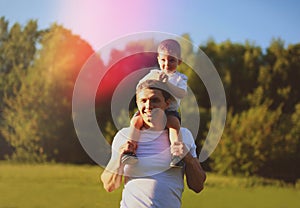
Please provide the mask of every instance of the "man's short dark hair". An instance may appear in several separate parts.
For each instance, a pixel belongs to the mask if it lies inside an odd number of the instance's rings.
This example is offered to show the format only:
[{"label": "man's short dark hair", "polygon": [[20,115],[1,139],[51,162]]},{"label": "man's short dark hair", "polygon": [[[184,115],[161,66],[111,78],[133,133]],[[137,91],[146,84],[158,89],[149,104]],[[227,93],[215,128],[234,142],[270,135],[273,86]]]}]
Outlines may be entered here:
[{"label": "man's short dark hair", "polygon": [[174,99],[172,95],[169,92],[169,90],[167,84],[163,82],[156,80],[146,80],[138,85],[136,89],[136,93],[139,93],[141,90],[146,89],[156,89],[161,91],[163,96],[165,100],[166,101],[170,99]]}]

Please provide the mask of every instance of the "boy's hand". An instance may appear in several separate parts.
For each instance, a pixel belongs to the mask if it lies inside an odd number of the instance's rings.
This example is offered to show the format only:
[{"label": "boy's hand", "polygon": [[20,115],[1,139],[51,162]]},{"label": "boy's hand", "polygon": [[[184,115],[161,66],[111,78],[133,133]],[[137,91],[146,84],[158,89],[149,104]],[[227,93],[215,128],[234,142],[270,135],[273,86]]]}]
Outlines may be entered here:
[{"label": "boy's hand", "polygon": [[139,112],[138,114],[137,114],[134,116],[132,118],[130,122],[130,125],[134,127],[139,130],[143,127],[144,123],[144,122]]},{"label": "boy's hand", "polygon": [[166,82],[168,82],[168,75],[166,73],[162,72],[161,72],[159,76],[159,81]]},{"label": "boy's hand", "polygon": [[126,141],[128,142],[124,144],[120,147],[119,151],[120,155],[124,154],[125,153],[136,153],[137,146],[137,142],[132,140],[133,141],[129,140],[131,141]]},{"label": "boy's hand", "polygon": [[152,71],[147,75],[148,79],[157,80],[163,82],[168,82],[168,76],[165,72],[157,70],[153,71],[155,70]]}]

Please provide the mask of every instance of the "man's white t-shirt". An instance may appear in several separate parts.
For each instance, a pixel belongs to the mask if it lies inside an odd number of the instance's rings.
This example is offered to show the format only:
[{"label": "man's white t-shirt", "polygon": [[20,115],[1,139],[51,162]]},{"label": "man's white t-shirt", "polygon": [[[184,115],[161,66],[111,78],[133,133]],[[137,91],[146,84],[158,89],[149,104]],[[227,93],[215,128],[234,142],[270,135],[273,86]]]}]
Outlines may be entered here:
[{"label": "man's white t-shirt", "polygon": [[[184,169],[176,168],[170,168],[169,164],[171,160],[170,145],[167,131],[157,131],[143,130],[140,137],[137,151],[138,163],[134,165],[125,165],[124,174],[128,179],[127,183],[124,186],[122,194],[121,208],[147,208],[158,207],[179,208],[181,205],[181,199],[184,186],[183,181]],[[129,128],[124,128],[119,131],[115,137],[112,146],[112,160],[116,159],[119,155],[118,151],[120,146],[124,144],[128,140],[127,136],[129,133]],[[181,128],[183,141],[189,150],[193,157],[196,157],[196,146],[191,132],[185,128]]]}]

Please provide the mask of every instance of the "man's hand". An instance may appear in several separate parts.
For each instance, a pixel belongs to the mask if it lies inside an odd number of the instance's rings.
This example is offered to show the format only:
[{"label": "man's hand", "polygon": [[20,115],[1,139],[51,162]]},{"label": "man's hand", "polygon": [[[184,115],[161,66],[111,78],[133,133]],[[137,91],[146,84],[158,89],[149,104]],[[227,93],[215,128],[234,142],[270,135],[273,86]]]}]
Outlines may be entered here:
[{"label": "man's hand", "polygon": [[198,159],[198,158],[193,157],[183,142],[173,142],[175,143],[171,145],[171,153],[178,156],[183,159],[183,160],[185,164],[185,173],[188,187],[192,190],[197,193],[201,192],[204,186],[204,183],[206,179],[206,175],[204,170],[202,168]]}]

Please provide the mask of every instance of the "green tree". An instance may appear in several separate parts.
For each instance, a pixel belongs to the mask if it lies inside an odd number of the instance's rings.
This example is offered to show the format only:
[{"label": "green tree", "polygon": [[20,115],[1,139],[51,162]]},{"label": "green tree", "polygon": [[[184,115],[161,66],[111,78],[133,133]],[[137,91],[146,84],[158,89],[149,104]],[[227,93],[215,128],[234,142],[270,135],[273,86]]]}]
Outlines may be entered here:
[{"label": "green tree", "polygon": [[90,161],[90,160],[82,148],[76,135],[72,120],[72,105],[71,101],[74,85],[78,74],[86,61],[94,52],[90,45],[83,40],[78,36],[73,34],[68,30],[58,25],[54,24],[44,36],[41,43],[42,47],[39,52],[39,56],[35,62],[35,69],[43,71],[42,81],[47,85],[46,91],[43,95],[43,104],[39,107],[46,110],[47,117],[39,124],[39,131],[43,131],[43,143],[46,154],[51,158],[61,162],[68,162],[81,163]]},{"label": "green tree", "polygon": [[48,31],[44,33],[41,42],[41,48],[38,52],[33,64],[24,76],[21,88],[16,92],[15,96],[8,97],[4,100],[8,107],[4,111],[4,118],[5,122],[1,129],[9,143],[15,149],[11,159],[22,161],[36,162],[44,161],[46,158],[64,162],[80,162],[89,161],[89,159],[81,147],[75,133],[72,121],[71,112],[71,100],[73,88],[77,75],[85,61],[93,52],[92,48],[78,36],[73,35],[71,32],[58,25],[53,25]]},{"label": "green tree", "polygon": [[264,58],[264,64],[260,68],[258,80],[259,84],[264,90],[265,94],[265,98],[270,99],[274,101],[271,108],[276,109],[279,105],[283,105],[283,112],[290,114],[293,110],[294,106],[300,101],[300,96],[299,87],[297,87],[297,79],[300,75],[300,63],[299,65],[300,48],[299,44],[295,45],[292,45],[287,49],[284,48],[284,42],[280,39],[274,39],[271,44],[269,48],[267,49],[267,53]]},{"label": "green tree", "polygon": [[6,140],[14,149],[14,153],[9,158],[15,161],[22,162],[41,162],[46,161],[46,154],[44,153],[43,140],[43,131],[39,131],[44,118],[47,118],[47,110],[44,104],[44,94],[46,85],[41,81],[40,76],[34,69],[30,69],[26,77],[22,81],[22,85],[20,89],[14,97],[5,98],[5,103],[7,106],[2,113],[5,120],[0,129]]},{"label": "green tree", "polygon": [[0,68],[2,89],[7,95],[13,94],[13,91],[19,89],[21,85],[22,79],[25,75],[24,74],[28,68],[28,67],[32,65],[34,57],[36,53],[36,45],[39,43],[42,31],[39,31],[37,27],[37,22],[32,20],[28,22],[23,29],[20,24],[17,23],[16,22],[8,32],[8,23],[3,17],[0,19],[1,31],[1,42],[0,46],[1,56],[1,64]]},{"label": "green tree", "polygon": [[[28,72],[28,68],[33,64],[33,60],[36,53],[36,47],[39,43],[42,31],[38,30],[36,21],[31,20],[22,28],[20,24],[16,23],[9,29],[9,24],[7,20],[2,16],[0,19],[0,86],[0,126],[4,125],[5,121],[3,114],[4,110],[8,106],[5,100],[15,97],[18,93],[22,86],[24,78]],[[3,158],[3,155],[11,153],[11,149],[9,143],[8,145],[1,131],[0,132],[0,158]]]},{"label": "green tree", "polygon": [[213,166],[215,170],[221,173],[232,174],[243,174],[248,175],[257,174],[260,169],[264,164],[273,154],[277,154],[276,150],[278,143],[277,134],[272,132],[277,126],[281,113],[280,109],[273,111],[268,110],[270,104],[265,103],[258,106],[252,107],[247,110],[237,114],[233,115],[232,112],[227,115],[227,123],[221,140],[216,150],[213,154],[214,164]]},{"label": "green tree", "polygon": [[259,66],[261,65],[263,56],[261,48],[250,44],[247,41],[245,45],[231,43],[229,40],[217,45],[213,40],[209,40],[206,44],[207,45],[200,47],[210,59],[213,63],[221,78],[225,89],[228,107],[233,110],[233,113],[243,111],[249,107],[247,96],[250,93],[258,86],[257,81]]}]

